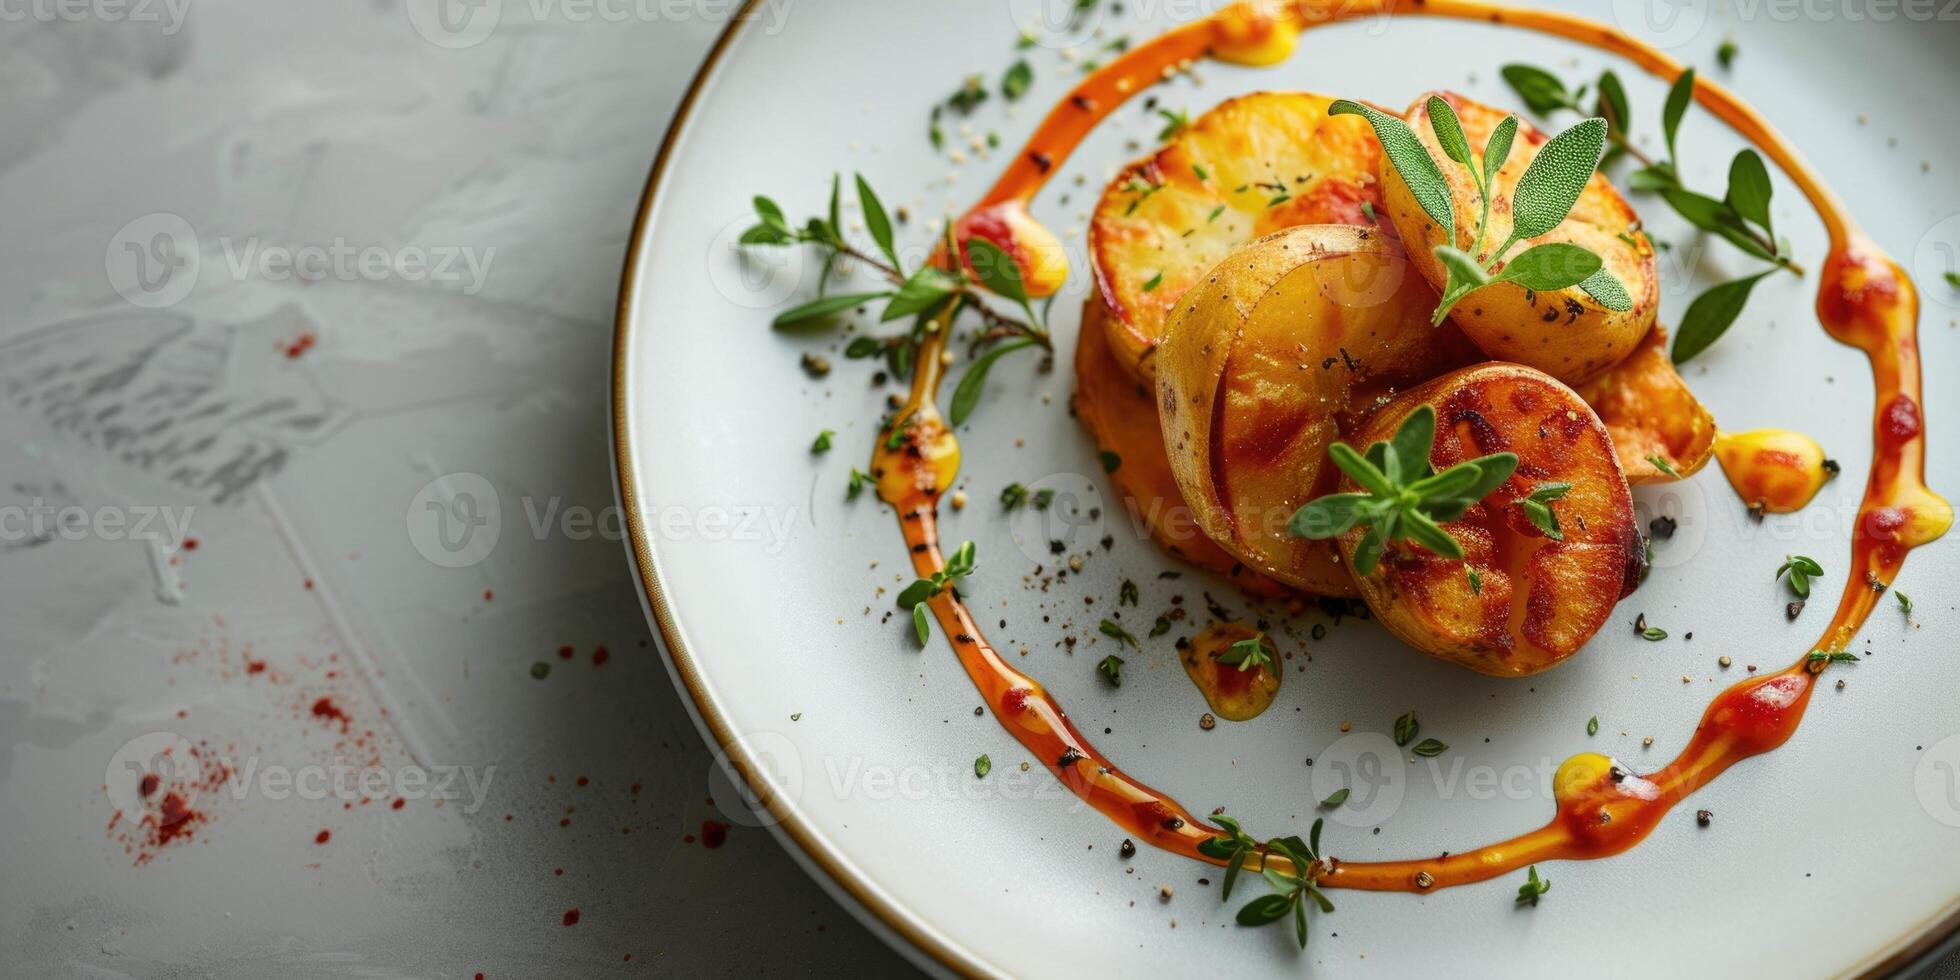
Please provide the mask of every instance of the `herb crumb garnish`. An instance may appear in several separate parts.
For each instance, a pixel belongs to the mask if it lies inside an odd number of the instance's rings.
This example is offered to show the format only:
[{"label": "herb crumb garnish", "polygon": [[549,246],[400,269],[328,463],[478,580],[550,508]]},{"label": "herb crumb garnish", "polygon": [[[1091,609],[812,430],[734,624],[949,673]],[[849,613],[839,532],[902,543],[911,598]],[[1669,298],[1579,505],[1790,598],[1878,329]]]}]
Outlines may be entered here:
[{"label": "herb crumb garnish", "polygon": [[1549,891],[1551,884],[1548,879],[1541,879],[1534,865],[1529,868],[1527,881],[1519,888],[1517,897],[1515,901],[1518,906],[1525,906],[1536,907],[1541,897]]},{"label": "herb crumb garnish", "polygon": [[532,665],[529,672],[531,677],[538,680],[543,680],[549,675],[551,668],[551,664],[543,661],[538,661]]},{"label": "herb crumb garnish", "polygon": [[1253,637],[1233,643],[1230,647],[1214,656],[1220,664],[1236,667],[1241,672],[1254,669],[1271,668],[1275,662],[1273,646],[1266,634],[1260,633]]},{"label": "herb crumb garnish", "polygon": [[1139,590],[1135,582],[1125,577],[1119,587],[1119,605],[1126,605],[1137,606],[1140,600]]},{"label": "herb crumb garnish", "polygon": [[1589,736],[1596,736],[1599,729],[1599,718],[1595,715],[1590,718],[1586,726],[1586,731]]},{"label": "herb crumb garnish", "polygon": [[1669,460],[1658,454],[1649,454],[1645,459],[1659,471],[1664,474],[1677,479],[1681,476]]},{"label": "herb crumb garnish", "polygon": [[1813,559],[1802,555],[1786,556],[1786,561],[1776,569],[1776,578],[1783,579],[1786,575],[1790,590],[1801,599],[1808,599],[1810,592],[1810,581],[1812,577],[1821,576],[1824,569]]},{"label": "herb crumb garnish", "polygon": [[1097,665],[1097,669],[1105,678],[1110,685],[1120,687],[1122,683],[1121,670],[1126,661],[1122,658],[1112,654],[1106,657]]},{"label": "herb crumb garnish", "polygon": [[1321,801],[1320,807],[1326,809],[1336,808],[1346,802],[1350,795],[1350,788],[1344,787],[1337,790]]},{"label": "herb crumb garnish", "polygon": [[1395,722],[1393,728],[1395,744],[1399,747],[1408,745],[1419,729],[1419,723],[1414,712],[1411,710],[1398,718]]},{"label": "herb crumb garnish", "polygon": [[1010,101],[1018,100],[1027,90],[1033,79],[1032,68],[1025,59],[1015,62],[1002,77],[1001,90],[1003,97]]},{"label": "herb crumb garnish", "polygon": [[1133,648],[1140,649],[1140,645],[1136,639],[1120,625],[1109,619],[1104,618],[1099,622],[1098,629],[1102,634],[1117,640],[1121,644],[1127,644]]},{"label": "herb crumb garnish", "polygon": [[820,432],[813,442],[810,448],[811,455],[828,453],[832,447],[832,438],[835,434],[834,430],[825,429]]},{"label": "herb crumb garnish", "polygon": [[1412,753],[1421,757],[1432,758],[1441,754],[1449,748],[1448,744],[1434,738],[1426,738],[1411,749]]},{"label": "herb crumb garnish", "polygon": [[1142,287],[1143,291],[1148,292],[1154,291],[1162,283],[1165,273],[1160,270],[1152,277],[1144,283]]}]

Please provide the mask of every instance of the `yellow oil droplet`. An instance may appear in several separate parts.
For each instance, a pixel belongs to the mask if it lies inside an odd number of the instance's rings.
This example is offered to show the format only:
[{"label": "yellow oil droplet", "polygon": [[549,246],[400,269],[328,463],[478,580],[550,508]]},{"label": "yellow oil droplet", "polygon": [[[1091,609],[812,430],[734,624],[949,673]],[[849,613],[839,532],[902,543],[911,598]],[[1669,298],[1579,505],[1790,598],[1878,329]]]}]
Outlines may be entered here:
[{"label": "yellow oil droplet", "polygon": [[1718,432],[1713,449],[1730,484],[1745,503],[1772,513],[1790,513],[1804,508],[1836,471],[1835,464],[1828,463],[1822,447],[1807,435],[1784,429],[1760,429],[1737,433]]},{"label": "yellow oil droplet", "polygon": [[1290,57],[1297,45],[1301,28],[1289,17],[1288,5],[1264,0],[1234,4],[1220,11],[1213,20],[1213,56],[1223,61],[1248,66],[1270,66],[1284,61]]},{"label": "yellow oil droplet", "polygon": [[1610,758],[1601,754],[1588,752],[1574,755],[1561,763],[1554,776],[1554,798],[1562,803],[1604,779],[1609,778],[1614,764]]},{"label": "yellow oil droplet", "polygon": [[1238,642],[1259,638],[1261,632],[1246,622],[1227,622],[1206,627],[1178,653],[1189,677],[1218,716],[1234,721],[1248,720],[1258,715],[1271,705],[1281,685],[1282,672],[1276,663],[1270,667],[1252,667],[1242,670],[1235,664],[1221,663],[1218,658]]}]

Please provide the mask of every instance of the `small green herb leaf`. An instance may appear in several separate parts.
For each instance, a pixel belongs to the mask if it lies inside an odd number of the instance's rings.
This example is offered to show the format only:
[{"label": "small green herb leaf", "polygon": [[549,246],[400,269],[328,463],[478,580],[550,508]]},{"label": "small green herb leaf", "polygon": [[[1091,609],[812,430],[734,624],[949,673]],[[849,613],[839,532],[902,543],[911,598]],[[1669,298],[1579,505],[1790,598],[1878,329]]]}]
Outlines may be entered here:
[{"label": "small green herb leaf", "polygon": [[930,625],[926,609],[928,608],[922,603],[913,606],[911,614],[918,644],[922,649],[928,642],[931,635]]},{"label": "small green herb leaf", "polygon": [[1579,284],[1600,271],[1602,263],[1600,257],[1580,246],[1562,242],[1550,242],[1530,248],[1509,261],[1492,281],[1511,282],[1535,291],[1549,292]]},{"label": "small green herb leaf", "polygon": [[1236,642],[1224,651],[1217,654],[1215,659],[1220,663],[1230,666],[1236,666],[1240,672],[1268,667],[1274,663],[1271,641],[1264,633]]},{"label": "small green herb leaf", "polygon": [[1676,365],[1685,363],[1704,351],[1723,335],[1736,320],[1756,283],[1771,274],[1772,270],[1722,284],[1709,289],[1694,300],[1684,314],[1672,348],[1671,357]]},{"label": "small green herb leaf", "polygon": [[1735,213],[1761,227],[1770,237],[1774,238],[1769,207],[1773,191],[1768,171],[1761,157],[1752,149],[1742,149],[1733,159],[1730,170],[1726,202]]},{"label": "small green herb leaf", "polygon": [[1663,130],[1670,162],[1678,161],[1675,147],[1678,128],[1692,100],[1695,80],[1695,70],[1689,67],[1679,76],[1670,89],[1665,102],[1663,116]]},{"label": "small green herb leaf", "polygon": [[1121,644],[1127,644],[1134,648],[1140,649],[1140,645],[1137,640],[1120,625],[1109,619],[1102,619],[1099,624],[1098,629],[1104,635],[1115,639]]},{"label": "small green herb leaf", "polygon": [[862,175],[858,173],[855,178],[861,208],[863,212],[865,225],[882,252],[896,269],[901,267],[895,248],[892,227],[888,216],[880,200]]},{"label": "small green herb leaf", "polygon": [[1426,758],[1438,756],[1449,748],[1448,744],[1433,738],[1426,738],[1411,749],[1413,754]]},{"label": "small green herb leaf", "polygon": [[1024,60],[1017,60],[1005,73],[1001,82],[1001,90],[1003,97],[1010,101],[1018,100],[1026,91],[1032,82],[1033,74],[1031,66]]},{"label": "small green herb leaf", "polygon": [[1518,127],[1518,118],[1514,115],[1507,115],[1492,131],[1487,140],[1483,162],[1485,183],[1487,187],[1509,157]]},{"label": "small green herb leaf", "polygon": [[1426,109],[1431,128],[1445,154],[1453,160],[1467,168],[1472,166],[1471,150],[1457,114],[1448,102],[1439,96],[1432,96],[1427,100]]},{"label": "small green herb leaf", "polygon": [[919,314],[935,308],[954,294],[960,285],[960,280],[935,266],[923,266],[912,274],[901,286],[881,314],[880,322],[886,322],[906,316]]},{"label": "small green herb leaf", "polygon": [[1586,731],[1589,736],[1596,736],[1599,730],[1599,718],[1595,715],[1590,718],[1586,726]]},{"label": "small green herb leaf", "polygon": [[992,766],[991,760],[989,754],[982,754],[974,761],[974,771],[977,778],[984,778],[991,772]]},{"label": "small green herb leaf", "polygon": [[832,449],[832,438],[835,434],[833,430],[824,429],[820,432],[811,445],[810,452],[814,454],[826,453]]},{"label": "small green herb leaf", "polygon": [[1001,357],[1018,350],[1037,345],[1038,341],[1031,339],[1023,339],[996,346],[974,361],[962,377],[949,404],[949,420],[954,427],[962,424],[973,412],[983,392],[988,373]]},{"label": "small green herb leaf", "polygon": [[1527,882],[1520,886],[1516,900],[1516,905],[1534,907],[1538,905],[1539,898],[1548,892],[1551,884],[1548,880],[1540,878],[1534,864],[1529,868]]},{"label": "small green herb leaf", "polygon": [[1122,667],[1126,661],[1122,658],[1112,654],[1104,658],[1097,664],[1097,669],[1112,686],[1120,687],[1122,682],[1121,673]]},{"label": "small green herb leaf", "polygon": [[1350,788],[1344,787],[1337,790],[1321,801],[1320,806],[1329,809],[1337,807],[1346,802],[1350,795]]},{"label": "small green herb leaf", "polygon": [[1394,740],[1397,746],[1407,746],[1419,729],[1419,723],[1414,712],[1411,710],[1398,718],[1393,726]]},{"label": "small green herb leaf", "polygon": [[824,318],[876,300],[891,296],[891,292],[866,292],[834,295],[819,298],[792,308],[777,315],[772,322],[775,327],[783,327]]},{"label": "small green herb leaf", "polygon": [[1553,74],[1541,68],[1524,64],[1508,64],[1501,69],[1501,76],[1518,94],[1533,113],[1544,115],[1563,108],[1576,108],[1573,96],[1567,92],[1563,82]]}]

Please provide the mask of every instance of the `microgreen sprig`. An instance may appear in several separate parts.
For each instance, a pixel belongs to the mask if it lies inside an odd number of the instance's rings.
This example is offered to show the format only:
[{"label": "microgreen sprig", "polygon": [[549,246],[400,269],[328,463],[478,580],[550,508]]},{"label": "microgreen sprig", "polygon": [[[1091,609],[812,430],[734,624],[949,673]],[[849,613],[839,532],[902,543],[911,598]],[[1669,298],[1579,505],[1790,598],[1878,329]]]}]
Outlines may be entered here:
[{"label": "microgreen sprig", "polygon": [[[1324,913],[1331,913],[1335,906],[1316,885],[1321,866],[1319,842],[1324,821],[1316,819],[1305,842],[1296,835],[1270,839],[1262,845],[1245,833],[1237,819],[1220,813],[1211,819],[1227,832],[1225,836],[1208,839],[1197,846],[1200,853],[1228,863],[1221,890],[1221,901],[1228,900],[1238,877],[1249,859],[1257,855],[1259,873],[1275,891],[1253,899],[1239,910],[1235,919],[1240,926],[1262,926],[1291,917],[1295,923],[1298,945],[1304,950],[1308,941],[1307,915],[1309,901]],[[1293,866],[1291,874],[1267,865],[1270,855],[1285,857]]]},{"label": "microgreen sprig", "polygon": [[[1624,89],[1610,70],[1598,78],[1599,100],[1594,110],[1609,121],[1608,139],[1614,146],[1600,165],[1608,166],[1623,152],[1643,164],[1627,177],[1632,190],[1656,193],[1683,218],[1699,230],[1717,235],[1752,257],[1771,263],[1770,269],[1713,286],[1689,303],[1676,332],[1671,358],[1678,364],[1688,361],[1714,343],[1736,321],[1756,283],[1779,269],[1802,277],[1804,269],[1792,259],[1789,243],[1776,235],[1770,213],[1772,189],[1766,165],[1756,150],[1744,148],[1731,161],[1726,192],[1721,200],[1688,189],[1681,181],[1677,139],[1679,127],[1692,103],[1697,73],[1690,67],[1671,86],[1663,105],[1662,133],[1667,150],[1666,160],[1653,160],[1633,146],[1625,136],[1631,113]],[[1533,112],[1544,115],[1563,109],[1586,113],[1580,102],[1586,86],[1568,94],[1563,82],[1546,70],[1530,65],[1506,65],[1501,74]]]},{"label": "microgreen sprig", "polygon": [[1811,589],[1810,585],[1812,577],[1820,577],[1825,573],[1820,564],[1810,557],[1801,555],[1787,556],[1786,561],[1777,568],[1776,577],[1781,580],[1787,575],[1788,584],[1792,592],[1802,599],[1808,599]]},{"label": "microgreen sprig", "polygon": [[1554,241],[1530,247],[1507,262],[1504,257],[1520,242],[1547,234],[1565,221],[1602,157],[1607,129],[1606,120],[1590,118],[1551,138],[1540,147],[1513,189],[1511,203],[1512,230],[1508,238],[1488,253],[1484,251],[1496,175],[1509,158],[1519,125],[1515,116],[1508,116],[1492,129],[1479,160],[1470,147],[1457,114],[1446,100],[1432,95],[1425,107],[1432,132],[1447,157],[1465,169],[1476,191],[1480,209],[1468,253],[1459,249],[1453,196],[1447,178],[1414,131],[1402,119],[1350,100],[1335,100],[1328,114],[1359,114],[1369,122],[1390,161],[1428,217],[1444,230],[1446,243],[1432,249],[1446,271],[1446,284],[1431,323],[1439,326],[1452,308],[1470,294],[1495,283],[1511,283],[1540,293],[1577,286],[1606,308],[1622,312],[1633,303],[1623,284],[1603,267],[1603,259],[1583,247]]},{"label": "microgreen sprig", "polygon": [[1214,657],[1219,663],[1236,667],[1240,672],[1270,667],[1274,664],[1272,640],[1265,634],[1261,633],[1253,637],[1236,642]]},{"label": "microgreen sprig", "polygon": [[917,579],[898,594],[896,601],[898,608],[911,611],[919,645],[924,646],[930,635],[929,623],[925,613],[926,600],[937,596],[976,569],[976,547],[972,541],[964,541],[946,560],[944,567],[927,578]]},{"label": "microgreen sprig", "polygon": [[1550,890],[1551,882],[1547,879],[1541,879],[1534,865],[1529,868],[1527,881],[1520,886],[1515,901],[1515,905],[1522,906],[1536,907],[1540,898]]},{"label": "microgreen sprig", "polygon": [[1571,484],[1561,482],[1539,483],[1529,495],[1518,503],[1528,519],[1551,540],[1562,541],[1564,537],[1557,515],[1550,506],[1551,502],[1562,498],[1571,490]]},{"label": "microgreen sprig", "polygon": [[1371,445],[1365,455],[1338,441],[1328,448],[1331,459],[1364,491],[1332,494],[1312,500],[1295,513],[1287,525],[1293,535],[1311,539],[1333,538],[1360,527],[1368,528],[1353,554],[1353,570],[1362,576],[1373,572],[1389,542],[1411,541],[1445,558],[1463,558],[1462,545],[1439,525],[1456,520],[1509,479],[1518,462],[1515,453],[1497,453],[1461,462],[1437,474],[1429,462],[1436,424],[1434,409],[1422,404],[1403,421],[1391,439]]}]

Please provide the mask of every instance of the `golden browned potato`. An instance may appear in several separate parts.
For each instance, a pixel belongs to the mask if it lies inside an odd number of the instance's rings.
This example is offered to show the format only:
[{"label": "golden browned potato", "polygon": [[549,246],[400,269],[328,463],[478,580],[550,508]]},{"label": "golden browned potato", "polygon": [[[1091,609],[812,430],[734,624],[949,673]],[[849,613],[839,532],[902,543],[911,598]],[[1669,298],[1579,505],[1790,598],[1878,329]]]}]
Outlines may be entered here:
[{"label": "golden browned potato", "polygon": [[1145,381],[1152,376],[1149,356],[1163,336],[1167,314],[1187,289],[1236,249],[1275,230],[1303,224],[1370,224],[1364,205],[1381,208],[1377,174],[1380,149],[1364,119],[1326,114],[1331,98],[1308,93],[1258,93],[1227,100],[1196,119],[1157,153],[1126,168],[1106,187],[1089,224],[1089,246],[1099,290],[1110,311],[1110,345],[1119,361]]},{"label": "golden browned potato", "polygon": [[1171,474],[1202,530],[1228,552],[1263,575],[1308,591],[1337,595],[1346,571],[1322,544],[1289,534],[1286,523],[1298,507],[1331,488],[1338,474],[1328,463],[1327,447],[1392,388],[1415,383],[1476,358],[1474,349],[1453,328],[1428,326],[1436,294],[1411,267],[1397,244],[1376,229],[1346,225],[1315,225],[1292,228],[1252,243],[1212,270],[1178,304],[1157,357],[1157,399]]},{"label": "golden browned potato", "polygon": [[[1122,464],[1109,476],[1134,517],[1146,526],[1155,541],[1171,555],[1227,577],[1235,586],[1251,594],[1273,596],[1288,593],[1287,588],[1250,570],[1212,541],[1197,524],[1172,475],[1166,454],[1153,390],[1132,378],[1109,351],[1102,302],[1093,296],[1085,302],[1075,358],[1077,385],[1072,404],[1076,415],[1101,449],[1116,453]],[[1322,595],[1358,596],[1354,583],[1335,560],[1332,541],[1321,542],[1325,574],[1312,581]]]},{"label": "golden browned potato", "polygon": [[[1634,352],[1599,377],[1578,387],[1579,394],[1592,406],[1610,432],[1625,476],[1631,484],[1666,482],[1691,476],[1709,462],[1717,433],[1712,415],[1693,395],[1667,355],[1666,330],[1657,322]],[[1653,460],[1666,461],[1673,473],[1661,469]]]},{"label": "golden browned potato", "polygon": [[[1409,542],[1391,545],[1373,571],[1356,579],[1375,616],[1400,638],[1423,651],[1493,676],[1530,674],[1552,666],[1578,650],[1607,621],[1619,599],[1637,586],[1644,555],[1629,491],[1606,428],[1574,391],[1543,373],[1521,365],[1490,362],[1448,373],[1401,395],[1376,414],[1349,442],[1358,449],[1389,438],[1419,405],[1430,405],[1436,413],[1436,434],[1429,462],[1439,472],[1463,460],[1501,452],[1516,453],[1519,462],[1508,481],[1457,520],[1442,525],[1463,547],[1465,558],[1446,558]],[[1542,484],[1570,483],[1570,490],[1550,505],[1563,538],[1556,541],[1528,518],[1519,503]],[[1350,562],[1363,535],[1357,528],[1338,539]]]},{"label": "golden browned potato", "polygon": [[[1640,231],[1638,216],[1604,176],[1595,172],[1565,221],[1544,235],[1519,241],[1505,254],[1508,261],[1534,245],[1557,241],[1578,245],[1602,257],[1603,267],[1624,285],[1633,303],[1625,313],[1609,310],[1577,287],[1539,294],[1511,282],[1488,286],[1462,299],[1449,316],[1490,357],[1523,363],[1573,385],[1596,376],[1628,355],[1653,325],[1658,302],[1658,279],[1652,245]],[[1481,208],[1475,184],[1463,167],[1446,157],[1431,127],[1425,103],[1434,94],[1454,107],[1478,167],[1490,133],[1509,113],[1446,91],[1420,96],[1405,117],[1450,183],[1456,226],[1455,247],[1470,253]],[[1431,221],[1384,155],[1381,170],[1387,213],[1409,247],[1412,262],[1438,291],[1444,287],[1447,273],[1432,248],[1444,242],[1445,230]],[[1482,262],[1511,235],[1512,191],[1548,135],[1520,119],[1513,149],[1494,179],[1488,228],[1476,257]]]}]

